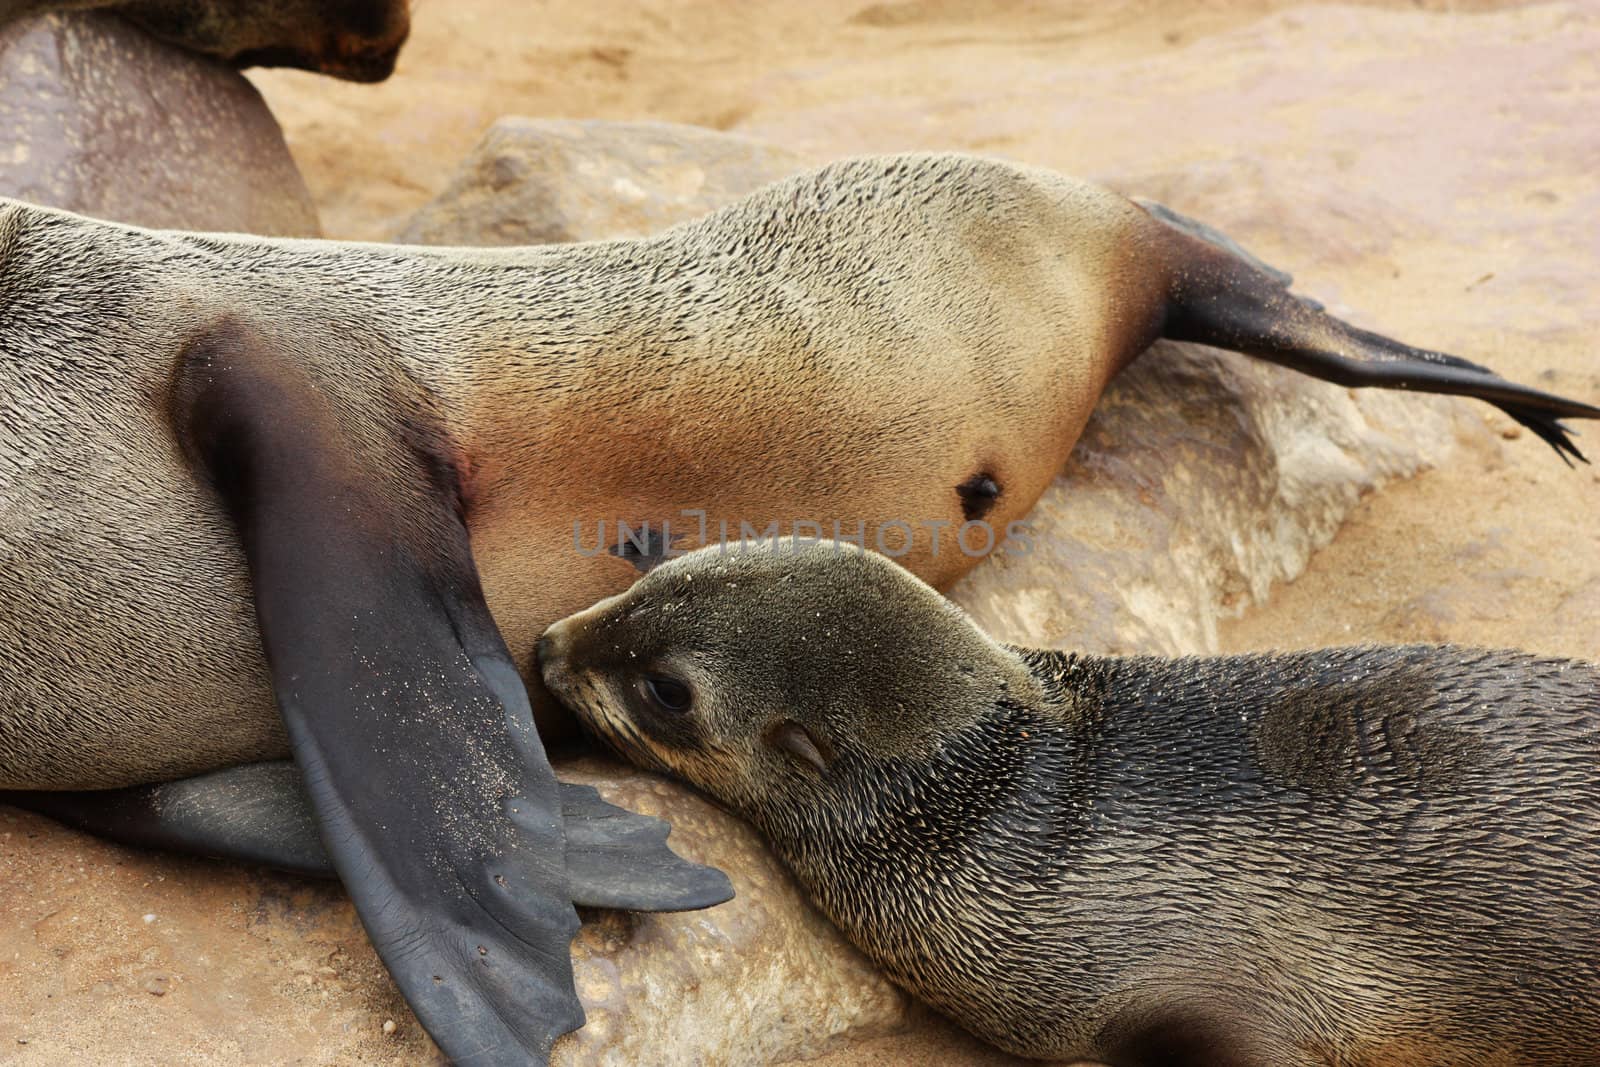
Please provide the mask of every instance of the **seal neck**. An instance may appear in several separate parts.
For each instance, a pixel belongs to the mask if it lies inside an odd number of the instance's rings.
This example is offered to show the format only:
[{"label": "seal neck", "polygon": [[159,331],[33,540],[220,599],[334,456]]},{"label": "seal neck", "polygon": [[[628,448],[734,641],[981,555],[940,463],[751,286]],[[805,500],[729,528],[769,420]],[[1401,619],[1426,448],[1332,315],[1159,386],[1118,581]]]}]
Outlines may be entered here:
[{"label": "seal neck", "polygon": [[1081,730],[1099,723],[1113,680],[1108,658],[1075,652],[1014,646],[1005,646],[1022,662],[1037,688],[1041,712],[1069,728]]}]

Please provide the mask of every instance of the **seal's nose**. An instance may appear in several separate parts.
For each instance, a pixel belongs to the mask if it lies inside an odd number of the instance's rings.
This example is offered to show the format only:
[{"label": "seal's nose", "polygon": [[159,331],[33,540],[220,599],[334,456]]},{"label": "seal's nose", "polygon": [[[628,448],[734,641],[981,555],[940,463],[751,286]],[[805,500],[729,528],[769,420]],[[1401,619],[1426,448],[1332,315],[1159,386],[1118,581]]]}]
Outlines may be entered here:
[{"label": "seal's nose", "polygon": [[562,624],[558,623],[548,628],[537,640],[535,648],[536,659],[541,677],[548,688],[559,695],[562,681],[567,677],[566,658],[570,647]]},{"label": "seal's nose", "polygon": [[537,660],[542,670],[554,659],[560,656],[562,651],[561,642],[554,636],[552,628],[547,630],[537,639],[535,651]]}]

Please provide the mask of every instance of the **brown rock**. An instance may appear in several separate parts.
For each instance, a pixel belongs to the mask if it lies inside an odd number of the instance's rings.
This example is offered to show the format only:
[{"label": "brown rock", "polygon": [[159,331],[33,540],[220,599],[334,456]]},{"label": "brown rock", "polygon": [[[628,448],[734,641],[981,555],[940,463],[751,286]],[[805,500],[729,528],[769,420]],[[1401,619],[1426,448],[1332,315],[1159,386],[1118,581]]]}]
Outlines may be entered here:
[{"label": "brown rock", "polygon": [[1483,432],[1462,402],[1420,395],[1347,390],[1241,356],[1193,345],[1160,342],[1108,387],[1067,464],[1026,519],[1030,551],[1002,550],[958,583],[950,594],[1001,640],[1103,652],[1205,653],[1218,651],[1218,623],[1265,599],[1270,585],[1297,577],[1313,551],[1327,543],[1362,496],[1389,480],[1441,463],[1462,433]]},{"label": "brown rock", "polygon": [[458,169],[446,190],[419,212],[398,238],[401,242],[437,245],[507,246],[644,236],[696,217],[802,168],[799,158],[780,148],[698,127],[665,123],[549,120],[508,117],[497,121]]},{"label": "brown rock", "polygon": [[0,194],[103,218],[152,227],[246,232],[279,236],[315,236],[320,232],[314,204],[289,154],[279,127],[254,87],[235,71],[153,39],[113,15],[89,13],[51,15],[23,20],[0,29],[0,128],[7,132],[0,146]]}]

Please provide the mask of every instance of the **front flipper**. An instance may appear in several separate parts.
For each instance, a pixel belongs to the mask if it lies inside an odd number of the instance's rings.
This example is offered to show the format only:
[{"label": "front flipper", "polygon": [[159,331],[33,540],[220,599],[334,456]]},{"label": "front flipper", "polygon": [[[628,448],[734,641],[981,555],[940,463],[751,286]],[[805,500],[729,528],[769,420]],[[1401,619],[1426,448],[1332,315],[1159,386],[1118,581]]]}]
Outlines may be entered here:
[{"label": "front flipper", "polygon": [[[124,844],[241,861],[321,877],[336,876],[294,763],[282,761],[240,766],[158,785],[94,791],[0,791],[0,801],[48,816],[77,829]],[[592,786],[561,782],[560,791],[569,890],[575,906],[653,912],[699,910],[732,898],[732,885],[720,870],[683,860],[668,847],[669,823],[606,803]]]},{"label": "front flipper", "polygon": [[649,912],[699,910],[733,899],[733,886],[723,871],[683,860],[666,845],[671,826],[665,820],[634,813],[606,802],[593,787],[572,783],[561,783],[568,877],[575,905]]},{"label": "front flipper", "polygon": [[380,956],[429,1034],[456,1063],[479,1065],[543,1062],[555,1037],[582,1025],[584,1015],[574,990],[568,946],[579,924],[568,891],[559,791],[535,730],[526,694],[484,601],[471,552],[449,448],[411,384],[389,368],[312,361],[248,328],[226,323],[192,342],[182,357],[174,387],[174,426],[195,467],[215,486],[242,539],[276,698],[327,850]]},{"label": "front flipper", "polygon": [[1511,382],[1480,365],[1452,355],[1418,348],[1350,325],[1324,311],[1321,305],[1289,292],[1290,276],[1264,263],[1219,232],[1151,201],[1137,201],[1148,215],[1165,225],[1174,280],[1162,337],[1201,343],[1245,353],[1340,385],[1420,391],[1472,397],[1494,405],[1548,443],[1570,467],[1572,458],[1585,462],[1562,418],[1600,418],[1600,407]]}]

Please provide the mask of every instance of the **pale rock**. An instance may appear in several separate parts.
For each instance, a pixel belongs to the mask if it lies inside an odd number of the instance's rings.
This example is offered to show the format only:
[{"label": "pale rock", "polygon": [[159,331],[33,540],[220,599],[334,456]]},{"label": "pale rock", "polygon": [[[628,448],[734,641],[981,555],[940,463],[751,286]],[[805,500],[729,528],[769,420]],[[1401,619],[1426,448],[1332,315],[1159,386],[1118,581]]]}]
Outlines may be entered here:
[{"label": "pale rock", "polygon": [[702,912],[654,915],[590,911],[573,947],[576,985],[588,1016],[584,1028],[558,1042],[553,1062],[561,1067],[583,1065],[776,1063],[810,1058],[845,1044],[895,1032],[906,1025],[911,1002],[814,909],[749,826],[673,783],[596,760],[560,767],[562,778],[595,785],[610,802],[672,822],[671,845],[680,855],[727,870],[737,891],[733,901]]},{"label": "pale rock", "polygon": [[509,246],[645,236],[696,217],[804,168],[799,158],[781,148],[703,128],[668,123],[538,119],[506,117],[494,123],[458,170],[446,189],[418,213],[397,239],[407,244]]}]

